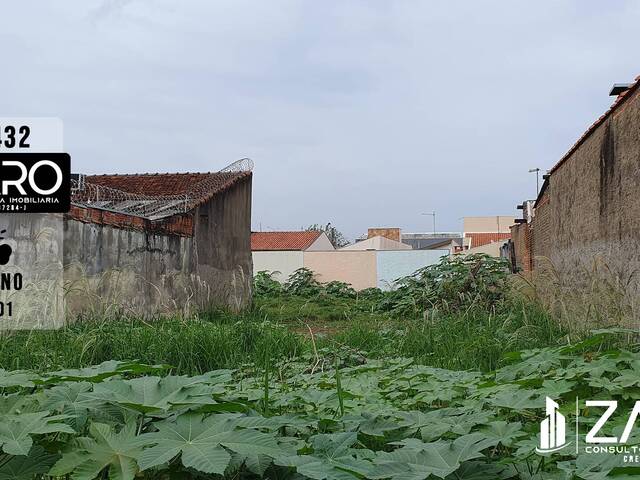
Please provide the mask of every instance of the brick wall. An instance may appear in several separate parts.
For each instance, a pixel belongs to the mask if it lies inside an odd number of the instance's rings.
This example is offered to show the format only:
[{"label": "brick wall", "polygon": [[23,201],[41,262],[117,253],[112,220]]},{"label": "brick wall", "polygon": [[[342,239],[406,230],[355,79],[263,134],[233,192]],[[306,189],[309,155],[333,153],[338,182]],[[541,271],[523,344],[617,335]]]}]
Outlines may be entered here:
[{"label": "brick wall", "polygon": [[366,238],[371,238],[376,236],[380,236],[399,242],[401,241],[401,228],[368,228],[368,237]]},{"label": "brick wall", "polygon": [[177,215],[156,221],[151,221],[147,219],[122,213],[114,212],[91,208],[84,208],[76,206],[71,206],[70,212],[65,217],[82,222],[127,229],[163,234],[171,234],[183,236],[193,236],[193,213],[181,215]]},{"label": "brick wall", "polygon": [[511,225],[511,232],[514,250],[515,254],[516,268],[520,271],[528,272],[532,270],[533,266],[532,261],[532,238],[530,225],[527,223]]},{"label": "brick wall", "polygon": [[637,89],[583,138],[560,165],[553,170],[545,193],[538,205],[532,222],[534,263],[536,268],[541,267],[547,257],[551,261],[559,276],[577,286],[582,282],[586,282],[585,269],[592,270],[595,262],[606,264],[608,275],[612,274],[626,284],[631,283],[638,286],[638,273],[640,269],[640,213],[640,95]]}]

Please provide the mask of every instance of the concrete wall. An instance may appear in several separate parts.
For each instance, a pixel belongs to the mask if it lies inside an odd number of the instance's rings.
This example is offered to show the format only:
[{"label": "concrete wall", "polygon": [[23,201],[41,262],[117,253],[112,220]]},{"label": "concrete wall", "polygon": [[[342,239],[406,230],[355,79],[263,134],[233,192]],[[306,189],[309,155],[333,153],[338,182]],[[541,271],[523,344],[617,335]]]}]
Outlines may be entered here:
[{"label": "concrete wall", "polygon": [[421,268],[433,264],[438,263],[441,257],[450,255],[448,250],[411,250],[407,251],[377,251],[377,286],[382,289],[389,289],[396,279],[409,275]]},{"label": "concrete wall", "polygon": [[282,283],[286,281],[291,274],[296,270],[304,266],[302,251],[252,251],[253,261],[253,270],[254,276],[261,271],[267,271],[272,272],[276,271],[280,273],[274,275],[274,278]]},{"label": "concrete wall", "polygon": [[[0,308],[0,330],[36,329],[50,329],[62,326],[65,322],[64,305],[63,252],[63,223],[62,214],[48,214],[0,213],[0,229],[5,230],[0,241],[4,253],[9,253],[8,262],[0,267],[0,273],[10,279],[11,289],[0,289],[0,300],[3,304]],[[22,276],[21,289],[15,289],[17,276]]]},{"label": "concrete wall", "polygon": [[210,200],[196,209],[195,236],[197,244],[197,275],[207,283],[208,298],[203,298],[207,305],[215,304],[227,306],[233,310],[238,311],[249,305],[252,299],[253,274],[250,236],[251,226],[252,176],[247,176],[232,187],[217,194]]},{"label": "concrete wall", "polygon": [[510,233],[510,226],[514,224],[515,216],[474,216],[472,217],[463,217],[463,229],[465,233],[472,233],[476,232],[487,233]]},{"label": "concrete wall", "polygon": [[64,244],[65,282],[68,286],[67,311],[71,316],[92,311],[100,312],[115,308],[146,316],[222,306],[238,311],[251,303],[252,263],[250,248],[251,182],[250,175],[193,211],[193,236],[153,232],[82,221],[66,216],[64,220]]},{"label": "concrete wall", "polygon": [[631,283],[637,289],[640,283],[638,276],[640,269],[640,164],[640,92],[636,90],[577,146],[561,165],[552,171],[546,191],[538,203],[532,225],[535,268],[540,268],[550,260],[560,276],[577,286],[590,280],[583,272],[592,270],[596,261],[606,264],[610,273],[619,278],[623,284]]},{"label": "concrete wall", "polygon": [[321,282],[327,282],[335,280],[350,283],[354,289],[359,290],[377,286],[376,270],[376,252],[372,251],[343,251],[321,252],[307,252],[304,252],[304,266],[310,269],[317,274],[317,279]]},{"label": "concrete wall", "polygon": [[332,281],[340,281],[348,283],[357,290],[374,287],[389,289],[394,280],[400,277],[412,274],[418,269],[438,262],[441,256],[449,254],[447,250],[428,250],[416,251],[412,250],[392,251],[365,251],[335,250],[336,251],[313,252],[307,251],[303,252],[291,251],[270,252],[262,251],[253,252],[254,264],[254,274],[261,270],[278,271],[283,273],[274,277],[280,282],[284,282],[293,271],[304,266],[315,272],[317,280],[324,283]]}]

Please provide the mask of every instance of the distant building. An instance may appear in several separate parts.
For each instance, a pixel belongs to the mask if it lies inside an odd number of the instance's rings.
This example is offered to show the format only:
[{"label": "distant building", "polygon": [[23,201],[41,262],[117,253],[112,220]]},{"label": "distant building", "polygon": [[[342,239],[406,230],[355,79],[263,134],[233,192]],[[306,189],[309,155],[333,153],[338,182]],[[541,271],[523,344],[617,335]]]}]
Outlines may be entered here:
[{"label": "distant building", "polygon": [[375,236],[341,248],[340,250],[411,250],[412,248],[410,245],[381,236]]},{"label": "distant building", "polygon": [[402,243],[409,245],[415,250],[438,250],[443,249],[448,250],[452,253],[461,250],[465,247],[465,243],[463,239],[463,235],[459,232],[441,232],[437,233],[402,233],[401,236]]},{"label": "distant building", "polygon": [[254,275],[261,271],[278,272],[273,277],[280,281],[285,281],[296,269],[304,267],[303,252],[308,251],[331,251],[335,249],[325,232],[314,230],[309,231],[285,231],[251,232],[251,245]]},{"label": "distant building", "polygon": [[515,220],[515,216],[483,216],[463,217],[463,231],[465,240],[468,240],[468,253],[485,253],[494,256],[500,256],[500,247],[511,238],[511,232],[510,228],[513,224]]},{"label": "distant building", "polygon": [[251,232],[251,251],[295,251],[334,250],[334,248],[325,232],[313,230],[309,231],[283,231]]},{"label": "distant building", "polygon": [[367,238],[371,238],[379,236],[398,242],[402,241],[401,240],[401,229],[397,227],[378,227],[374,228],[368,228]]}]

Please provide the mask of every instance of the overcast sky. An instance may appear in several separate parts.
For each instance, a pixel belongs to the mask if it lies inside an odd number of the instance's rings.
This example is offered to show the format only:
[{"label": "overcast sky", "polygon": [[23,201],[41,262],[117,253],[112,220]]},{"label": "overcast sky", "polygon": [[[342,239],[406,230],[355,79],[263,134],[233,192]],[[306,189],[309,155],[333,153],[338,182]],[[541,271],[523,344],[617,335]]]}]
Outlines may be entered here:
[{"label": "overcast sky", "polygon": [[640,72],[637,50],[640,1],[404,1],[93,0],[59,1],[3,1],[0,34],[0,116],[56,116],[64,121],[66,150],[72,155],[73,170],[88,173],[215,171],[244,156],[254,159],[253,229],[292,229],[329,220],[352,239],[371,226],[400,226],[406,231],[431,230],[432,219],[420,214],[436,210],[438,230],[461,230],[461,216],[515,214],[515,204],[535,196],[535,176],[526,172],[530,167],[550,168],[612,101],[607,92],[614,82],[631,82]]}]

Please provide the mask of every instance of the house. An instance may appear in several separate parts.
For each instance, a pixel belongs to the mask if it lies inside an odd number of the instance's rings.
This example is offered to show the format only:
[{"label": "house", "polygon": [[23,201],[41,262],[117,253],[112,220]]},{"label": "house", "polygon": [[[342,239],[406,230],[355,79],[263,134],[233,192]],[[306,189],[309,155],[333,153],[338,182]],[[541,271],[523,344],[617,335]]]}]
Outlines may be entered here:
[{"label": "house", "polygon": [[640,135],[640,76],[632,84],[615,84],[609,95],[616,97],[610,108],[596,120],[557,163],[543,176],[544,182],[535,201],[532,214],[527,215],[526,202],[523,206],[524,216],[512,226],[516,265],[526,271],[552,268],[557,279],[574,289],[587,288],[592,280],[585,272],[600,273],[607,276],[610,284],[624,285],[630,292],[640,287],[637,273],[640,269],[640,213]]},{"label": "house", "polygon": [[414,251],[411,247],[388,237],[399,238],[400,229],[369,229],[370,238],[357,242],[352,245],[335,250],[324,233],[316,231],[274,232],[252,232],[252,252],[254,264],[254,275],[260,271],[274,272],[274,279],[284,283],[295,270],[304,267],[314,272],[317,280],[323,283],[337,281],[348,283],[356,290],[377,287],[386,289],[390,288],[396,279],[410,274],[421,268],[438,262],[441,256],[450,254],[448,250]]},{"label": "house", "polygon": [[429,232],[425,233],[401,233],[401,241],[406,244],[411,246],[415,250],[448,250],[451,254],[459,251],[468,246],[469,239],[464,239],[463,235],[459,232],[442,232],[432,233]]},{"label": "house", "polygon": [[308,231],[285,231],[251,232],[251,246],[254,276],[257,272],[264,271],[275,272],[274,277],[280,281],[285,281],[296,269],[304,267],[303,252],[308,251],[333,251],[334,247],[325,232],[314,230]]},{"label": "house", "polygon": [[511,237],[511,232],[510,228],[513,224],[515,219],[513,216],[497,215],[495,216],[477,216],[463,217],[463,233],[467,246],[462,253],[466,254],[483,253],[496,257],[500,256],[500,249],[503,244],[509,241]]},{"label": "house", "polygon": [[359,241],[351,245],[340,248],[340,250],[412,250],[411,246],[401,242],[389,239],[389,238],[378,235],[364,240]]},{"label": "house", "polygon": [[[250,242],[252,163],[246,158],[218,172],[200,173],[158,173],[73,176],[71,210],[67,214],[17,215],[5,217],[15,245],[16,262],[24,264],[44,250],[61,253],[60,261],[64,263],[65,305],[68,317],[107,309],[148,317],[194,309],[204,309],[219,306],[238,311],[251,303],[252,277]],[[44,247],[33,247],[34,232],[53,230],[55,239]]]},{"label": "house", "polygon": [[285,231],[251,232],[251,251],[298,251],[333,250],[334,248],[325,232],[314,230],[308,231]]}]

